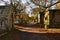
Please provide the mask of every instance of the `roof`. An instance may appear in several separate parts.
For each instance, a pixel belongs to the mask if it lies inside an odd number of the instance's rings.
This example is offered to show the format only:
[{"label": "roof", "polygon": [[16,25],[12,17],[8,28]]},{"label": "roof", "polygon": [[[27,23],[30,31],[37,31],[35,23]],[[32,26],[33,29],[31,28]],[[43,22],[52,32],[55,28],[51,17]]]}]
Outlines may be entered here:
[{"label": "roof", "polygon": [[51,9],[48,11],[60,11],[60,9]]}]

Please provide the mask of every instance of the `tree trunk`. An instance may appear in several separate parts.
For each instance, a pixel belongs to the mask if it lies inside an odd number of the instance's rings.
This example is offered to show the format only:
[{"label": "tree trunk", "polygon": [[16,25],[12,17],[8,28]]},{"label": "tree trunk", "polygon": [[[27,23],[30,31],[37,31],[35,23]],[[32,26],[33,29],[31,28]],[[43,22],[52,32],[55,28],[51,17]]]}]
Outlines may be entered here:
[{"label": "tree trunk", "polygon": [[40,23],[41,27],[44,27],[44,12],[40,12]]}]

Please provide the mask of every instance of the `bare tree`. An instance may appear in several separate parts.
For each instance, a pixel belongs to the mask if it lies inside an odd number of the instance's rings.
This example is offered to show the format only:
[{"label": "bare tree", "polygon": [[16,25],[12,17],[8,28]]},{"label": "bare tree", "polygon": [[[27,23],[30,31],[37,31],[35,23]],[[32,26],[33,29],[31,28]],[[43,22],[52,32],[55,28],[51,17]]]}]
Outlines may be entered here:
[{"label": "bare tree", "polygon": [[[57,0],[58,1],[52,4],[52,1],[54,0],[31,0],[31,3],[32,1],[35,5],[45,8],[50,8],[52,6],[58,4],[56,3],[60,3],[60,1],[58,0]],[[48,6],[47,4],[48,1]],[[47,6],[46,7],[46,5],[47,5]],[[55,0],[55,1],[56,1],[56,0]]]},{"label": "bare tree", "polygon": [[[40,14],[40,23],[43,28],[44,26],[44,17],[45,13],[47,10],[48,9],[49,11],[50,7],[51,7],[57,4],[58,3],[60,3],[60,1],[58,0],[31,0],[31,3],[32,1],[35,5],[39,6],[40,10],[39,12]],[[53,1],[58,1],[54,3],[53,2]]]},{"label": "bare tree", "polygon": [[[21,11],[25,9],[25,7],[21,7],[20,2],[21,1],[14,0],[9,1],[11,2],[11,8],[12,12],[11,10],[12,14],[11,12],[12,18],[12,27],[14,27],[14,19],[16,19],[16,17],[17,13],[21,13]],[[19,9],[18,7],[19,5]],[[20,16],[19,15],[19,17],[20,17]]]}]

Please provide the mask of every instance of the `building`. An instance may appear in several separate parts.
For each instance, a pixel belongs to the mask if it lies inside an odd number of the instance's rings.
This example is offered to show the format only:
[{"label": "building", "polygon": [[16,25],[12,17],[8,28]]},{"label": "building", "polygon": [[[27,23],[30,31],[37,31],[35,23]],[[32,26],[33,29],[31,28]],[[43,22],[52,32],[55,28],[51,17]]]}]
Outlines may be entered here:
[{"label": "building", "polygon": [[11,12],[9,4],[8,6],[6,5],[0,5],[0,29],[5,30],[5,31],[10,30],[10,27],[12,27],[12,22],[11,19],[12,21],[11,16]]}]

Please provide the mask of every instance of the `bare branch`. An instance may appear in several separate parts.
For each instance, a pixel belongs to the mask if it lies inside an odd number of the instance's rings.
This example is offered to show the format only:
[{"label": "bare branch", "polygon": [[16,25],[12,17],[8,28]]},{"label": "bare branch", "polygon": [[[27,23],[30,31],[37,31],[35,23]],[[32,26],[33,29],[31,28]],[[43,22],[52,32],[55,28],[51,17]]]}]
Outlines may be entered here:
[{"label": "bare branch", "polygon": [[43,6],[34,2],[35,1],[31,0],[31,2],[38,6],[40,6],[44,8],[49,8],[54,5],[57,5],[55,4],[60,3],[60,1],[57,2],[53,4],[46,7],[47,6]]},{"label": "bare branch", "polygon": [[58,4],[56,3],[60,3],[59,1],[45,8],[50,8],[52,6]]},{"label": "bare branch", "polygon": [[38,6],[40,6],[44,8],[46,8],[46,7],[36,3],[32,0],[31,1],[31,2]]},{"label": "bare branch", "polygon": [[20,4],[19,3],[18,1],[15,7],[16,7]]},{"label": "bare branch", "polygon": [[16,12],[21,13],[21,10],[22,12],[25,8],[25,7],[21,9],[16,9]]},{"label": "bare branch", "polygon": [[13,1],[11,0],[11,7],[13,8],[14,12],[19,12],[19,13],[25,9],[25,7],[21,9],[17,9],[17,6],[19,6],[19,2],[18,1],[16,5],[13,5]]},{"label": "bare branch", "polygon": [[5,2],[6,6],[8,3],[6,1],[2,0],[1,1]]}]

